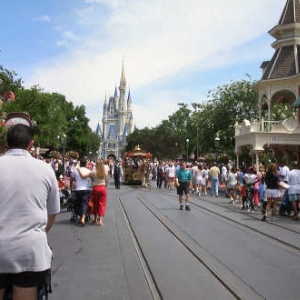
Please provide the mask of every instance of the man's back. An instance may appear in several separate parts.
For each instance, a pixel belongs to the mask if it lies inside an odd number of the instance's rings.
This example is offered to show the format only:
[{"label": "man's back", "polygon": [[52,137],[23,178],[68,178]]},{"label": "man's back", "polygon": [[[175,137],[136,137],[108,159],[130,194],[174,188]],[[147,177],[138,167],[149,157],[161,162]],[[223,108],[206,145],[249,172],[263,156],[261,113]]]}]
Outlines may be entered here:
[{"label": "man's back", "polygon": [[[51,251],[48,246],[45,229],[47,222],[47,215],[60,213],[59,201],[58,186],[54,172],[50,165],[34,158],[25,150],[18,149],[14,149],[6,152],[0,159],[0,208],[1,212],[0,217],[0,241],[1,255],[0,260],[1,272],[20,272],[36,270],[44,270],[50,267],[48,262],[51,260]],[[24,260],[24,257],[30,257],[31,259]]]},{"label": "man's back", "polygon": [[209,171],[209,175],[212,177],[218,177],[220,173],[220,169],[216,166],[212,166]]}]

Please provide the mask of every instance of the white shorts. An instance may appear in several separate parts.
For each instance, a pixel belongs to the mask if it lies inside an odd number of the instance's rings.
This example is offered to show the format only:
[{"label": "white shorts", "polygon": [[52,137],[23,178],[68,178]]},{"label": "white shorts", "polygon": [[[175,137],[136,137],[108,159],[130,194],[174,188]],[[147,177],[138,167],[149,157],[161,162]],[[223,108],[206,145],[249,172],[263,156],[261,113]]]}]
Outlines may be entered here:
[{"label": "white shorts", "polygon": [[268,198],[279,198],[280,196],[280,190],[278,189],[266,189],[265,196]]}]

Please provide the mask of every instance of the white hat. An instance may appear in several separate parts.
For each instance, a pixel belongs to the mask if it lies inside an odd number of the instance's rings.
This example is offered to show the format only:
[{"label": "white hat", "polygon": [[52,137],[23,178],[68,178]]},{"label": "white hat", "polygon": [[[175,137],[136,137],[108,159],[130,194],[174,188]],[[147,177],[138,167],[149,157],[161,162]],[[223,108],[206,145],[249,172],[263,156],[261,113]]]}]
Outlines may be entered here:
[{"label": "white hat", "polygon": [[64,178],[63,175],[60,175],[59,178],[62,179]]}]

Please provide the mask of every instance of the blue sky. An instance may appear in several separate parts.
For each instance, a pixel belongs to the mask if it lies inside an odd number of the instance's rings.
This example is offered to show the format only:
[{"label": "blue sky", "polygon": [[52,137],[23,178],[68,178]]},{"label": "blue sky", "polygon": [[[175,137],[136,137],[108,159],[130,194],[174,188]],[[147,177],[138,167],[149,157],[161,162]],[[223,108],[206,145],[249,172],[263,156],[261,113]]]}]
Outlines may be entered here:
[{"label": "blue sky", "polygon": [[76,105],[85,105],[91,128],[95,131],[98,120],[101,124],[104,97],[113,95],[115,85],[119,85],[123,59],[128,88],[131,92],[134,123],[139,128],[156,126],[178,109],[178,102],[195,103],[205,101],[209,90],[215,90],[217,86],[229,83],[233,80],[243,80],[248,73],[253,80],[259,80],[261,76],[260,66],[263,61],[271,59],[274,49],[270,46],[274,40],[267,32],[277,24],[286,1],[278,0],[124,0],[2,0],[0,12],[0,64],[10,70],[16,71],[26,87],[38,85],[46,91],[61,93]]}]

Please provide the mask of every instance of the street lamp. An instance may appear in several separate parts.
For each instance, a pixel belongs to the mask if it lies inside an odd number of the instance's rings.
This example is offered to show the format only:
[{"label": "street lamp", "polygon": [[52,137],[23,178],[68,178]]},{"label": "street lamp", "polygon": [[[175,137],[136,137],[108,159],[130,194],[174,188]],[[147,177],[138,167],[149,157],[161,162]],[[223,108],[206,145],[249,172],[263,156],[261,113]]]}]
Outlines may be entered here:
[{"label": "street lamp", "polygon": [[57,138],[60,143],[61,143],[62,147],[62,159],[63,171],[63,175],[65,175],[65,154],[66,138],[66,134],[64,133],[63,132],[62,136],[57,135]]},{"label": "street lamp", "polygon": [[218,163],[218,151],[220,143],[220,139],[218,135],[218,132],[217,135],[215,139],[214,140],[216,151],[216,160]]},{"label": "street lamp", "polygon": [[186,146],[187,150],[186,157],[186,162],[188,162],[188,158],[189,148],[189,140],[187,137],[186,142]]},{"label": "street lamp", "polygon": [[198,127],[198,123],[197,126],[197,138],[196,153],[196,159],[198,162],[199,158],[199,146],[198,145],[199,135],[198,130],[199,132]]}]

